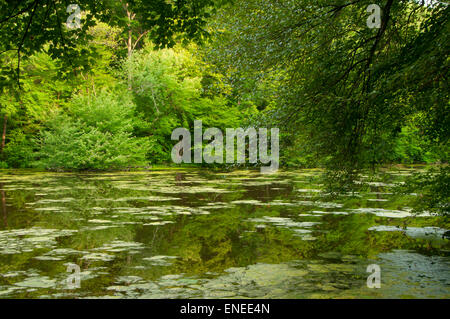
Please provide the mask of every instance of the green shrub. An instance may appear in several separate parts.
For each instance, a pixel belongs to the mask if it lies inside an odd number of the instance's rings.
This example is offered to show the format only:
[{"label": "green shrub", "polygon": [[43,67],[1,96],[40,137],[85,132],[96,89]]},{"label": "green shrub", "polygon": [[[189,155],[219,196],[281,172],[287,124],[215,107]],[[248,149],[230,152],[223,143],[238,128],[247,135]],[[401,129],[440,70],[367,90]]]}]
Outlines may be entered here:
[{"label": "green shrub", "polygon": [[10,141],[6,144],[3,156],[4,156],[5,163],[8,167],[23,168],[31,167],[34,160],[34,156],[35,142],[25,135],[22,131],[18,130],[10,131]]},{"label": "green shrub", "polygon": [[395,156],[394,160],[403,163],[407,164],[414,163],[434,163],[440,160],[438,153],[434,151],[430,142],[426,140],[424,136],[420,134],[419,129],[411,125],[403,127],[398,137],[395,142],[394,152]]},{"label": "green shrub", "polygon": [[142,165],[146,163],[146,154],[149,148],[149,141],[145,138],[138,138],[133,136],[133,120],[137,118],[134,113],[134,106],[126,96],[122,97],[109,93],[104,92],[96,96],[79,96],[72,101],[72,117],[61,114],[52,119],[49,123],[49,130],[41,132],[41,141],[40,159],[37,163],[38,167],[49,169],[73,169],[77,170],[96,169],[113,169],[130,166]]}]

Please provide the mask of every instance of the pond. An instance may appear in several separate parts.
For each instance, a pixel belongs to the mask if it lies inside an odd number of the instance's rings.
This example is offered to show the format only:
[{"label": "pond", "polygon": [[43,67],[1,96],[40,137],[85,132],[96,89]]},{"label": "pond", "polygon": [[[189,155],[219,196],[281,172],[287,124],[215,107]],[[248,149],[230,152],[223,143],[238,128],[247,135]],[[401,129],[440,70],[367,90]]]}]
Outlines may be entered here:
[{"label": "pond", "polygon": [[[415,170],[406,168],[396,168],[378,175],[377,179],[361,176],[368,184],[367,192],[347,194],[331,199],[320,184],[320,170],[281,171],[271,175],[262,175],[256,170],[241,170],[222,172],[197,169],[164,169],[134,172],[96,173],[60,173],[0,170],[0,194],[2,201],[0,216],[0,298],[450,298],[450,246],[446,231],[431,214],[413,215],[409,204],[416,194],[401,196],[393,193],[392,187]],[[369,288],[367,266],[379,265],[381,278],[380,288]],[[79,266],[79,287],[73,285],[73,265]]]}]

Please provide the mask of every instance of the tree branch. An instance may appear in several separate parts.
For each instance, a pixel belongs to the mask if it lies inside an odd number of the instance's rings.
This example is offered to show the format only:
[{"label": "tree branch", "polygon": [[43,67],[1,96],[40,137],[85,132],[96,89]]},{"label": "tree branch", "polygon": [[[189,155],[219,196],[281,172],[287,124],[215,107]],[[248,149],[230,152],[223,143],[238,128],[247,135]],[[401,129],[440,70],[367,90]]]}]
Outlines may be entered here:
[{"label": "tree branch", "polygon": [[[0,24],[6,22],[11,19],[22,14],[26,12],[32,8],[34,4],[34,2],[27,7],[19,11],[18,13],[11,15],[4,19],[0,21]],[[18,4],[17,5],[13,11],[18,7]],[[17,2],[19,3],[21,2]]]},{"label": "tree branch", "polygon": [[369,68],[372,62],[375,55],[376,50],[382,37],[386,31],[387,25],[390,19],[390,11],[394,0],[388,0],[386,5],[384,9],[383,10],[383,14],[382,23],[380,28],[376,36],[375,41],[370,51],[368,61],[366,67]]},{"label": "tree branch", "polygon": [[147,34],[149,32],[148,30],[144,32],[140,35],[139,36],[135,42],[132,49],[134,50],[136,46],[143,36]]},{"label": "tree branch", "polygon": [[30,17],[27,24],[25,31],[17,49],[18,60],[17,69],[17,78],[19,89],[20,87],[20,71],[21,53],[22,47],[24,43],[30,27],[35,13],[36,11],[37,5],[39,2],[39,0],[35,0],[37,1],[34,1],[34,6]]}]

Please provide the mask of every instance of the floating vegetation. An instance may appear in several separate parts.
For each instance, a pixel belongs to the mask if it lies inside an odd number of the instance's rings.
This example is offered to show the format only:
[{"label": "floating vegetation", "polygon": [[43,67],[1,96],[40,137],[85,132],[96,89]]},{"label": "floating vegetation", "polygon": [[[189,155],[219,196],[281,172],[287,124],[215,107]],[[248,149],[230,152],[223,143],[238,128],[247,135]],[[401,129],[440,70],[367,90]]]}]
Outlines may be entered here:
[{"label": "floating vegetation", "polygon": [[173,223],[173,221],[155,221],[157,222],[144,223],[143,226],[157,226],[169,224]]},{"label": "floating vegetation", "polygon": [[[348,212],[338,211],[319,211],[315,210],[313,211],[312,212],[312,213],[316,214],[327,215],[325,214],[338,215],[348,215]],[[304,213],[303,216],[305,216]]]},{"label": "floating vegetation", "polygon": [[378,225],[369,228],[368,230],[381,231],[386,231],[390,232],[395,231],[404,232],[408,236],[415,238],[434,238],[443,239],[445,234],[449,230],[436,227],[409,227],[401,228],[397,226]]},{"label": "floating vegetation", "polygon": [[51,211],[62,212],[67,210],[63,207],[39,207],[37,208],[33,208],[37,211]]},{"label": "floating vegetation", "polygon": [[141,277],[137,276],[119,276],[116,281],[116,283],[121,284],[125,284],[127,285],[143,281],[143,280]]},{"label": "floating vegetation", "polygon": [[[414,194],[397,195],[389,192],[389,188],[407,173],[395,171],[395,178],[361,177],[370,183],[365,191],[331,197],[318,182],[320,170],[281,171],[272,175],[262,175],[256,170],[221,172],[167,169],[160,171],[108,173],[58,174],[54,173],[10,174],[0,173],[6,196],[6,209],[0,210],[0,298],[295,298],[400,297],[404,296],[449,298],[448,288],[449,280],[450,247],[446,223],[430,214],[415,215],[409,206]],[[383,284],[381,289],[369,291],[366,286],[367,264],[379,264],[383,270]],[[67,289],[68,267],[72,263],[80,266],[81,288],[74,290]]]},{"label": "floating vegetation", "polygon": [[21,287],[38,288],[50,288],[55,286],[57,281],[46,276],[32,276],[34,277],[29,277],[23,281],[14,284],[17,286]]},{"label": "floating vegetation", "polygon": [[31,227],[33,228],[26,229],[8,230],[0,231],[0,254],[17,254],[25,252],[30,252],[36,249],[43,248],[50,248],[58,246],[56,240],[58,237],[69,236],[78,231],[76,230],[68,230],[48,229],[36,227]]},{"label": "floating vegetation", "polygon": [[81,259],[85,260],[100,261],[110,261],[114,259],[115,257],[114,255],[110,255],[105,253],[91,253],[84,255]]},{"label": "floating vegetation", "polygon": [[320,208],[339,208],[343,207],[343,204],[330,202],[312,201],[296,201],[295,203],[296,205],[307,206],[314,206]]},{"label": "floating vegetation", "polygon": [[256,205],[260,205],[261,203],[260,201],[256,200],[237,200],[230,202],[233,204],[243,204]]},{"label": "floating vegetation", "polygon": [[92,219],[87,221],[90,223],[110,223],[113,221],[109,220],[104,220],[96,219]]},{"label": "floating vegetation", "polygon": [[[313,231],[309,227],[320,224],[320,222],[296,222],[289,218],[265,216],[261,218],[254,218],[247,220],[255,223],[268,223],[275,226],[279,227],[283,227],[291,229],[295,234],[296,236],[301,238],[305,240],[315,240],[316,238],[312,236],[308,235],[309,236],[302,236],[305,234],[309,234]],[[258,224],[254,227],[261,229],[267,226],[263,224]]]},{"label": "floating vegetation", "polygon": [[148,196],[146,197],[130,197],[118,198],[114,198],[108,199],[110,198],[104,198],[96,199],[98,201],[119,202],[130,201],[151,201],[149,202],[156,201],[167,201],[180,200],[180,198],[172,197],[152,196]]},{"label": "floating vegetation", "polygon": [[324,192],[320,189],[296,189],[297,192],[306,193],[319,193]]},{"label": "floating vegetation", "polygon": [[116,240],[109,243],[103,245],[103,246],[93,249],[95,251],[119,252],[123,252],[126,251],[130,253],[136,253],[140,250],[144,248],[144,246],[142,243],[134,242],[130,242],[120,241]]},{"label": "floating vegetation", "polygon": [[357,213],[364,213],[375,214],[375,215],[380,217],[397,218],[403,218],[413,216],[410,210],[392,210],[380,208],[360,208],[356,209],[352,209],[351,211]]},{"label": "floating vegetation", "polygon": [[178,258],[179,257],[173,256],[167,256],[161,255],[159,256],[155,256],[151,257],[143,258],[143,260],[148,261],[151,265],[158,266],[171,266],[172,264],[171,260]]},{"label": "floating vegetation", "polygon": [[85,253],[84,251],[80,251],[68,248],[58,248],[50,251],[40,256],[35,256],[34,259],[45,261],[49,261],[52,260],[57,261],[66,259],[68,256],[77,255]]},{"label": "floating vegetation", "polygon": [[104,230],[112,228],[120,227],[117,225],[99,225],[101,226],[97,226],[83,227],[79,230],[84,231],[89,231]]}]

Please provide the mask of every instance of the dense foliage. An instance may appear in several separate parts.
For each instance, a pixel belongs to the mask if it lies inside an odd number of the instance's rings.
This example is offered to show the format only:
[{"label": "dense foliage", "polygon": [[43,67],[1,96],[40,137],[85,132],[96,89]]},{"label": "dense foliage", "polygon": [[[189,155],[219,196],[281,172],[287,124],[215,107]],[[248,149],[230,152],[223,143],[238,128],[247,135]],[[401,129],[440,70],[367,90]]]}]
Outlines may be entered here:
[{"label": "dense foliage", "polygon": [[[170,163],[171,131],[179,126],[192,130],[194,120],[203,120],[203,127],[279,127],[281,131],[281,164],[288,167],[327,167],[329,176],[339,176],[349,180],[362,169],[392,163],[447,163],[449,152],[449,92],[448,88],[450,7],[445,2],[379,0],[382,11],[380,28],[369,28],[366,23],[369,14],[366,10],[373,0],[247,0],[238,2],[205,0],[185,1],[77,1],[82,11],[80,28],[70,29],[64,25],[69,15],[65,1],[22,1],[0,1],[0,126],[2,134],[0,168],[33,167],[70,170],[113,169],[159,163]],[[448,170],[424,177],[431,191],[441,192]],[[445,196],[438,200],[439,205],[447,200]]]},{"label": "dense foliage", "polygon": [[146,139],[132,136],[134,128],[134,123],[139,119],[134,116],[135,108],[127,95],[117,96],[103,92],[96,96],[83,96],[74,98],[70,105],[71,117],[64,114],[56,115],[48,124],[50,130],[41,132],[40,148],[38,166],[53,169],[94,169],[117,168],[135,165],[144,164],[149,144]]},{"label": "dense foliage", "polygon": [[[369,29],[366,24],[367,15],[365,8],[374,1],[274,1],[248,0],[237,7],[231,6],[220,15],[211,26],[219,32],[210,54],[225,73],[231,69],[242,84],[242,78],[264,79],[270,76],[282,78],[278,87],[277,107],[268,118],[276,125],[285,127],[290,136],[284,141],[291,145],[300,145],[329,167],[350,170],[370,164],[377,164],[394,161],[413,162],[447,160],[449,130],[448,60],[449,44],[449,7],[445,4],[431,5],[413,1],[382,1],[382,23],[380,29]],[[429,153],[432,144],[438,145],[440,154],[435,158]]]}]

